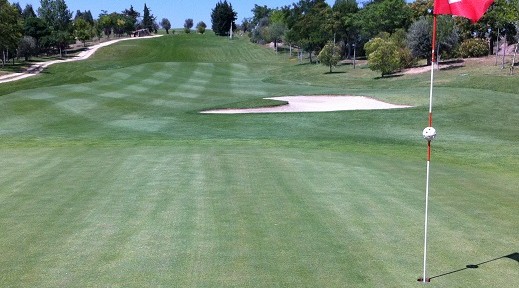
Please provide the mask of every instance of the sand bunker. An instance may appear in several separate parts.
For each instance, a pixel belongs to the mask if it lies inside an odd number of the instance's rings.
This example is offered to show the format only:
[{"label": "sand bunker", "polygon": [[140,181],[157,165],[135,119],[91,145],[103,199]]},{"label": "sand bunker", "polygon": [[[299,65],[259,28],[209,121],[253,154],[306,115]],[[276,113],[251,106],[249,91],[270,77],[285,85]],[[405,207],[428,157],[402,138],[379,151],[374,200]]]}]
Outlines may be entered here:
[{"label": "sand bunker", "polygon": [[223,109],[203,111],[200,113],[211,114],[230,114],[253,113],[278,113],[301,112],[327,112],[336,111],[359,110],[373,110],[388,109],[409,108],[413,106],[401,105],[397,105],[384,102],[372,98],[361,96],[334,96],[325,95],[321,96],[292,96],[265,98],[274,100],[287,101],[287,105],[273,107],[269,107],[246,109]]}]

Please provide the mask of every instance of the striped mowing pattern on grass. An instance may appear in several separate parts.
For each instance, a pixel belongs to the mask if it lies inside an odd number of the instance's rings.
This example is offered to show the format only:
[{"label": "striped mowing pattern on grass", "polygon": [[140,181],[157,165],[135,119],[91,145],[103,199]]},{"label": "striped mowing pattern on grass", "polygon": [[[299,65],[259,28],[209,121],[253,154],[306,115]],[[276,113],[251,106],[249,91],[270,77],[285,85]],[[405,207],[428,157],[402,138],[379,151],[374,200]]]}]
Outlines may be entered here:
[{"label": "striped mowing pattern on grass", "polygon": [[[168,286],[191,287],[416,287],[421,268],[425,144],[421,138],[427,101],[427,76],[417,75],[375,80],[376,74],[363,67],[353,70],[348,64],[337,69],[345,73],[325,74],[327,67],[289,64],[286,55],[278,56],[243,39],[234,41],[205,35],[176,35],[104,48],[86,62],[53,66],[42,75],[0,87],[0,258],[0,286],[13,287]],[[433,287],[514,287],[517,277],[517,260],[505,256],[518,251],[518,145],[518,95],[508,87],[516,87],[516,79],[482,75],[490,70],[469,67],[441,72],[436,101],[438,137],[433,147],[429,269]],[[369,96],[389,102],[417,106],[408,110],[250,115],[201,115],[197,112],[206,109],[264,105],[263,97],[320,94]],[[487,262],[476,269],[464,269],[466,265]],[[452,84],[459,79],[463,87]],[[491,86],[483,89],[479,81]]]}]

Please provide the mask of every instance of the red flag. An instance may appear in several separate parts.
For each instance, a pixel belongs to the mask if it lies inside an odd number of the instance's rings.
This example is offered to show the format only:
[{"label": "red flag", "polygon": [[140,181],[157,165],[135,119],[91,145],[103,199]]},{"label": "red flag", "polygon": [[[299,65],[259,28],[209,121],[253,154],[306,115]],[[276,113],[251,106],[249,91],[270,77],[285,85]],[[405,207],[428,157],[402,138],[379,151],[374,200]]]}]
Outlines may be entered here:
[{"label": "red flag", "polygon": [[493,0],[434,0],[434,15],[443,14],[450,14],[464,17],[470,19],[474,23],[478,21],[483,15],[493,2]]}]

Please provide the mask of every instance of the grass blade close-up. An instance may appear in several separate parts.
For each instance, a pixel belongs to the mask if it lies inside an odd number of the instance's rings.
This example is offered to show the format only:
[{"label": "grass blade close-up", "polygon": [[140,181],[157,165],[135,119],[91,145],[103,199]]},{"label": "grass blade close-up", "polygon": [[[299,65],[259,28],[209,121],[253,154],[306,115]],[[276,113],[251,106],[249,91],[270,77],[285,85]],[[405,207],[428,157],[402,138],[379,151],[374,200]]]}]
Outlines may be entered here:
[{"label": "grass blade close-up", "polygon": [[[421,132],[427,126],[429,73],[382,77],[364,65],[340,65],[330,74],[327,66],[300,64],[289,56],[252,43],[247,39],[233,39],[211,35],[185,34],[120,42],[103,48],[86,60],[49,66],[39,75],[0,85],[0,287],[416,287],[422,272],[426,154],[427,144]],[[519,127],[519,76],[509,76],[496,66],[468,59],[463,67],[435,72],[434,125],[438,134],[432,145],[427,264],[431,287],[514,287],[519,280]],[[299,95],[341,95],[364,96],[388,103],[413,107],[400,109],[294,113],[228,114],[200,114],[209,109],[248,108],[280,104],[263,98]]]}]

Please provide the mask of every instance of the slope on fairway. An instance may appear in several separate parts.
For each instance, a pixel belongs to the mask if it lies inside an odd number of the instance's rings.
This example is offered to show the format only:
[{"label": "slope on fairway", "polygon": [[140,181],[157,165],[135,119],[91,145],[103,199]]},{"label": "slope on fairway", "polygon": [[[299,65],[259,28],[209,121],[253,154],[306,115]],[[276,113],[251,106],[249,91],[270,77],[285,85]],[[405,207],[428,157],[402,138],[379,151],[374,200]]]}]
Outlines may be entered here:
[{"label": "slope on fairway", "polygon": [[[376,79],[368,70],[342,67],[344,73],[325,75],[326,67],[299,65],[243,40],[232,41],[210,36],[188,35],[117,44],[101,50],[89,61],[53,66],[45,74],[0,89],[0,278],[0,286],[87,287],[91,286],[272,287],[415,287],[421,272],[425,143],[420,138],[427,112],[426,76],[407,76],[400,79]],[[464,80],[462,89],[450,84],[457,74],[439,75],[436,124],[440,134],[433,147],[429,264],[432,287],[512,287],[517,281],[517,260],[505,256],[517,252],[519,216],[516,212],[518,195],[517,95],[490,85],[489,89],[470,89],[470,80]],[[370,96],[390,102],[418,106],[407,110],[251,115],[200,115],[199,110],[249,104],[267,96],[341,94]],[[476,264],[495,259],[475,269],[462,269],[468,264]],[[468,71],[448,71],[461,74]]]}]

